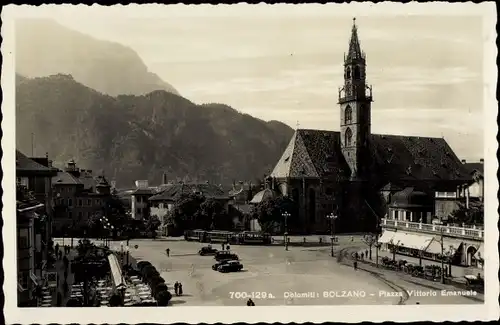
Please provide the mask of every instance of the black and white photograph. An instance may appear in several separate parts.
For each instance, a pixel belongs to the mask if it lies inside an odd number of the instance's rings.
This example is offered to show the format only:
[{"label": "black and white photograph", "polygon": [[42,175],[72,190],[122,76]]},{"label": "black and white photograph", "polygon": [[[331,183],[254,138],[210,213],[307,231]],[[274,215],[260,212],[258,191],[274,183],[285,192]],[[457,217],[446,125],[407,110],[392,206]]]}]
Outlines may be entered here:
[{"label": "black and white photograph", "polygon": [[2,82],[3,220],[5,314],[7,323],[108,323],[182,322],[191,323],[273,322],[490,320],[499,318],[497,178],[497,80],[494,3],[357,4],[287,4],[78,6],[74,5],[6,6],[2,13]]}]

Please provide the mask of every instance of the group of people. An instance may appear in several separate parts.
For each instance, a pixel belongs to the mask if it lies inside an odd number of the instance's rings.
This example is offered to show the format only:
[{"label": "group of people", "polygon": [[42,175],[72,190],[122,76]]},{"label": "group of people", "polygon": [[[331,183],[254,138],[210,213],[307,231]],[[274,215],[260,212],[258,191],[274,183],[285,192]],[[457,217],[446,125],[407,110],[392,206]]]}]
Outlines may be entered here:
[{"label": "group of people", "polygon": [[252,299],[248,299],[247,304],[247,306],[255,306],[255,304]]},{"label": "group of people", "polygon": [[176,281],[174,285],[174,289],[176,296],[181,296],[183,294],[182,283],[181,283],[177,281]]}]

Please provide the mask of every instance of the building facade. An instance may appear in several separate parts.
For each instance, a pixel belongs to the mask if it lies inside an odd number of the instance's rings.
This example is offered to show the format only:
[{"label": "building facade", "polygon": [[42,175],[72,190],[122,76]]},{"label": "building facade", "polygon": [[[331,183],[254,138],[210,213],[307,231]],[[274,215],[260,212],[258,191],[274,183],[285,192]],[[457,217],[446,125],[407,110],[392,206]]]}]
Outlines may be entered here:
[{"label": "building facade", "polygon": [[372,87],[367,83],[368,73],[366,69],[367,57],[361,49],[357,26],[354,22],[352,29],[348,52],[344,57],[344,85],[339,89],[338,100],[340,119],[340,132],[317,130],[297,129],[271,174],[271,189],[282,195],[290,197],[296,204],[296,210],[289,212],[304,233],[318,233],[327,232],[330,226],[329,214],[334,213],[338,215],[334,227],[340,232],[372,231],[377,228],[378,220],[388,213],[387,198],[395,193],[394,189],[383,191],[389,187],[404,189],[410,187],[432,197],[436,191],[455,191],[458,185],[470,184],[471,180],[469,173],[443,138],[371,134]]},{"label": "building facade", "polygon": [[57,175],[52,178],[53,190],[55,198],[55,207],[54,230],[58,235],[69,235],[68,232],[81,230],[87,226],[89,218],[102,212],[111,196],[111,186],[103,175],[93,176],[92,171],[78,168],[74,160],[70,160],[64,169],[58,170]]},{"label": "building facade", "polygon": [[150,205],[149,198],[155,194],[156,192],[154,188],[150,188],[147,180],[136,180],[136,189],[132,191],[131,196],[131,215],[134,220],[142,220],[147,219],[150,215]]},{"label": "building facade", "polygon": [[17,191],[16,195],[17,209],[18,277],[18,303],[23,306],[35,304],[33,293],[33,289],[39,284],[43,282],[50,267],[50,256],[52,237],[51,227],[53,219],[53,199],[51,183],[51,178],[58,172],[52,166],[48,156],[41,158],[29,158],[16,149],[16,171]]}]

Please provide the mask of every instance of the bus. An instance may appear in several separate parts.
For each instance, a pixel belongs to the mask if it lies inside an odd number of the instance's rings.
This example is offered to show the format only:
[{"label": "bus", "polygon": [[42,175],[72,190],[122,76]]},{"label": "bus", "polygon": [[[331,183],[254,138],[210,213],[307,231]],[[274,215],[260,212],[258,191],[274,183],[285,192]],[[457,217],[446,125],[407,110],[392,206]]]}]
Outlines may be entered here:
[{"label": "bus", "polygon": [[236,243],[236,239],[237,237],[235,233],[228,231],[210,231],[206,233],[206,238],[208,242],[213,243]]},{"label": "bus", "polygon": [[205,242],[206,240],[206,236],[207,232],[203,230],[198,229],[196,230],[189,230],[185,231],[184,236],[185,240],[188,241],[194,241]]},{"label": "bus", "polygon": [[238,234],[238,242],[239,244],[248,245],[256,244],[257,245],[262,244],[266,245],[271,244],[271,235],[267,233],[251,231],[245,231]]}]

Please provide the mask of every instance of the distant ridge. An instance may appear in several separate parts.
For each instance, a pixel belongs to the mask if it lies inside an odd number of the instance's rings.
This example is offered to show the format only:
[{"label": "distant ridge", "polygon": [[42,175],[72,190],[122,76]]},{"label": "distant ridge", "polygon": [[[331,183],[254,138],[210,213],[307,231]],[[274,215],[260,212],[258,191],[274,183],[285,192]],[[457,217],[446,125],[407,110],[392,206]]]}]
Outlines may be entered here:
[{"label": "distant ridge", "polygon": [[136,52],[130,48],[120,44],[96,39],[92,37],[65,27],[52,20],[46,19],[18,19],[16,23],[16,73],[26,77],[42,77],[60,73],[72,75],[75,80],[87,86],[109,95],[131,94],[140,95],[156,90],[164,90],[178,95],[177,90],[154,73],[150,72]]}]

